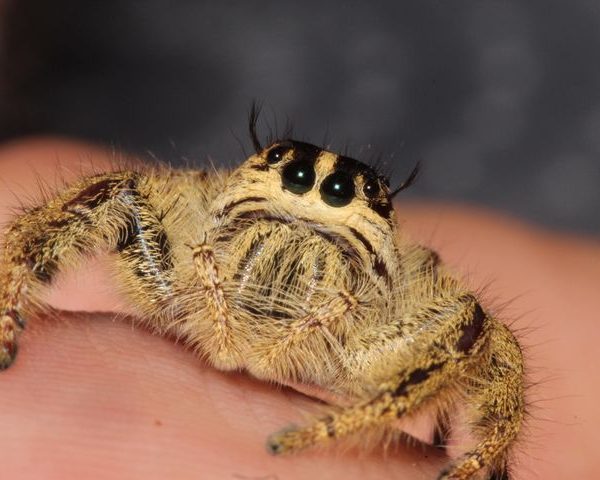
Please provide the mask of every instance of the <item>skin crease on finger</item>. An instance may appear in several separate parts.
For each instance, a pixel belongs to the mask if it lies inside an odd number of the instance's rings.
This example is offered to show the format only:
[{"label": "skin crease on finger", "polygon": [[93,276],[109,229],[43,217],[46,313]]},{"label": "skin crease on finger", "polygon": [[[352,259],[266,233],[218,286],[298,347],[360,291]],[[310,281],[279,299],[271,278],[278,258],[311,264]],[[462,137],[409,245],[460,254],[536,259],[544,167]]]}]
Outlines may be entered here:
[{"label": "skin crease on finger", "polygon": [[[377,449],[371,453],[337,449],[303,453],[292,458],[271,458],[263,449],[266,436],[292,422],[301,423],[306,413],[316,409],[312,401],[292,391],[257,382],[242,374],[223,374],[208,367],[176,343],[133,327],[128,319],[113,320],[114,315],[79,314],[31,323],[23,334],[17,363],[0,376],[2,394],[0,460],[6,478],[311,478],[434,478],[446,459],[435,451],[399,446],[384,454]],[[504,321],[511,323],[525,345],[531,383],[536,384],[529,390],[530,415],[517,454],[514,479],[596,478],[600,471],[594,462],[600,414],[595,406],[599,387],[593,367],[598,356],[595,340],[600,303],[596,293],[600,275],[600,246],[594,242],[537,231],[518,222],[468,208],[433,205],[400,204],[396,211],[413,238],[434,248],[476,288],[487,285],[483,298],[496,309]],[[19,205],[15,197],[34,195],[39,189],[33,171],[52,186],[58,165],[66,178],[76,178],[91,160],[96,171],[107,167],[111,154],[98,147],[53,139],[38,139],[5,146],[0,151],[0,223],[11,218],[7,207]],[[127,312],[126,304],[114,295],[104,261],[98,258],[73,274],[60,278],[49,299],[53,305],[70,310]]]}]

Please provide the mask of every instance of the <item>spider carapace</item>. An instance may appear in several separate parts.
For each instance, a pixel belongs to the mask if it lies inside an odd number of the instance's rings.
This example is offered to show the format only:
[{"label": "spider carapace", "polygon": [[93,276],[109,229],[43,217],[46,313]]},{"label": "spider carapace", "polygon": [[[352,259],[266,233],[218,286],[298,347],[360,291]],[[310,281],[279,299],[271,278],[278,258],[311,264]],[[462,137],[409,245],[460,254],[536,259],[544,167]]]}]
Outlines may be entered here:
[{"label": "spider carapace", "polygon": [[232,171],[175,170],[157,167],[136,168],[91,176],[65,188],[44,204],[26,210],[12,222],[5,234],[0,267],[0,365],[6,369],[15,358],[17,335],[44,305],[40,299],[57,272],[102,249],[113,253],[118,284],[137,310],[140,319],[158,333],[176,336],[218,369],[245,369],[258,378],[282,383],[313,385],[349,399],[350,403],[304,426],[289,428],[272,435],[266,444],[273,455],[291,452],[368,430],[385,430],[400,418],[430,407],[437,412],[440,433],[449,431],[446,423],[456,403],[461,405],[474,442],[439,475],[443,479],[508,478],[507,459],[523,419],[523,363],[520,347],[508,328],[484,311],[476,296],[448,273],[432,250],[407,242],[395,220],[388,181],[365,164],[303,142],[284,140],[263,148],[253,135],[257,152]]}]

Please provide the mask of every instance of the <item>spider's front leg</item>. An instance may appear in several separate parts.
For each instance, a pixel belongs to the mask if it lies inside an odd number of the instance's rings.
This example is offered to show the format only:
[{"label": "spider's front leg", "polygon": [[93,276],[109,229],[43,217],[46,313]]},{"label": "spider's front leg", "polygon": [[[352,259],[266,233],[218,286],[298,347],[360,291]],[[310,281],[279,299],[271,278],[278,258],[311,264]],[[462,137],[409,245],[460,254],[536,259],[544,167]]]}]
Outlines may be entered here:
[{"label": "spider's front leg", "polygon": [[491,479],[507,479],[506,464],[507,450],[519,431],[523,417],[523,364],[520,350],[516,341],[506,327],[484,313],[476,299],[471,294],[460,294],[455,299],[441,298],[424,306],[415,316],[438,316],[440,328],[436,333],[428,333],[426,338],[414,340],[423,346],[408,362],[399,367],[373,398],[361,404],[341,409],[305,427],[287,429],[269,438],[268,449],[275,454],[291,452],[368,429],[390,426],[399,418],[416,412],[426,405],[440,406],[440,401],[461,398],[470,406],[471,429],[479,442],[442,473],[440,479],[467,480],[484,471],[488,471]]},{"label": "spider's front leg", "polygon": [[0,259],[0,369],[10,366],[16,354],[17,333],[24,327],[26,318],[42,308],[39,295],[61,269],[75,265],[85,255],[104,249],[118,253],[121,271],[128,291],[133,294],[133,302],[145,313],[160,313],[171,293],[169,242],[156,208],[149,199],[153,180],[138,173],[122,172],[89,177],[43,205],[29,210],[15,220],[6,232]]},{"label": "spider's front leg", "polygon": [[208,352],[210,359],[217,368],[228,370],[238,368],[243,363],[239,349],[234,340],[233,327],[234,316],[231,310],[230,302],[219,267],[214,246],[208,242],[206,237],[200,242],[190,245],[196,277],[202,295],[198,299],[201,305],[198,311],[181,327],[185,336],[194,339],[203,351]]}]

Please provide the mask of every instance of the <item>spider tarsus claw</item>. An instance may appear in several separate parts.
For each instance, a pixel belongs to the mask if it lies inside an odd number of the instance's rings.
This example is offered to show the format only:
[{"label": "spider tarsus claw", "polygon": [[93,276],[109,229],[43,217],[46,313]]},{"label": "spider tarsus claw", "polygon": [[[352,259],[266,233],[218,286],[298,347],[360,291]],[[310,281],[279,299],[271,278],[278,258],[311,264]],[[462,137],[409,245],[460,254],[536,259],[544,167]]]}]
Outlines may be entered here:
[{"label": "spider tarsus claw", "polygon": [[280,455],[288,453],[295,450],[294,446],[295,442],[295,436],[296,428],[292,426],[273,434],[268,438],[266,446],[268,451],[273,455]]},{"label": "spider tarsus claw", "polygon": [[10,341],[4,341],[0,346],[0,371],[4,370],[10,367],[14,361],[17,353],[17,343]]},{"label": "spider tarsus claw", "polygon": [[284,448],[282,444],[275,439],[271,438],[269,438],[266,445],[267,449],[268,452],[272,455],[279,455],[283,453],[285,449]]},{"label": "spider tarsus claw", "polygon": [[23,328],[24,323],[16,311],[12,310],[2,313],[0,316],[0,370],[3,370],[9,367],[13,362],[17,353],[16,330]]}]

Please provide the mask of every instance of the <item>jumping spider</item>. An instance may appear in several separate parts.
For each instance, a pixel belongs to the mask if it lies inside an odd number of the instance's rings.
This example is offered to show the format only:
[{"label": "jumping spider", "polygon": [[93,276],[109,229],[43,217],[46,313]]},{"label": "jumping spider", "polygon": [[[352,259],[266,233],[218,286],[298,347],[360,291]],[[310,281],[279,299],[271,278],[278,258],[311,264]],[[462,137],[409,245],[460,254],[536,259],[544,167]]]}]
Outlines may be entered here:
[{"label": "jumping spider", "polygon": [[306,426],[289,428],[271,436],[267,446],[273,454],[287,453],[366,430],[386,429],[401,417],[429,408],[437,412],[440,433],[456,403],[463,405],[474,444],[440,474],[439,479],[469,479],[482,474],[491,479],[507,479],[507,456],[523,421],[523,361],[519,345],[507,327],[485,312],[476,296],[448,273],[432,250],[405,241],[395,219],[388,181],[362,162],[301,142],[283,139],[263,149],[257,138],[252,118],[251,133],[256,152],[234,171],[215,172],[146,168],[89,176],[40,206],[28,210],[13,221],[5,237],[0,266],[0,368],[8,368],[15,358],[17,333],[25,327],[25,320],[43,308],[40,298],[58,271],[101,249],[114,252],[120,284],[151,329],[178,337],[220,370],[245,369],[255,377],[284,384],[313,385],[352,400],[350,406],[337,408]]}]

